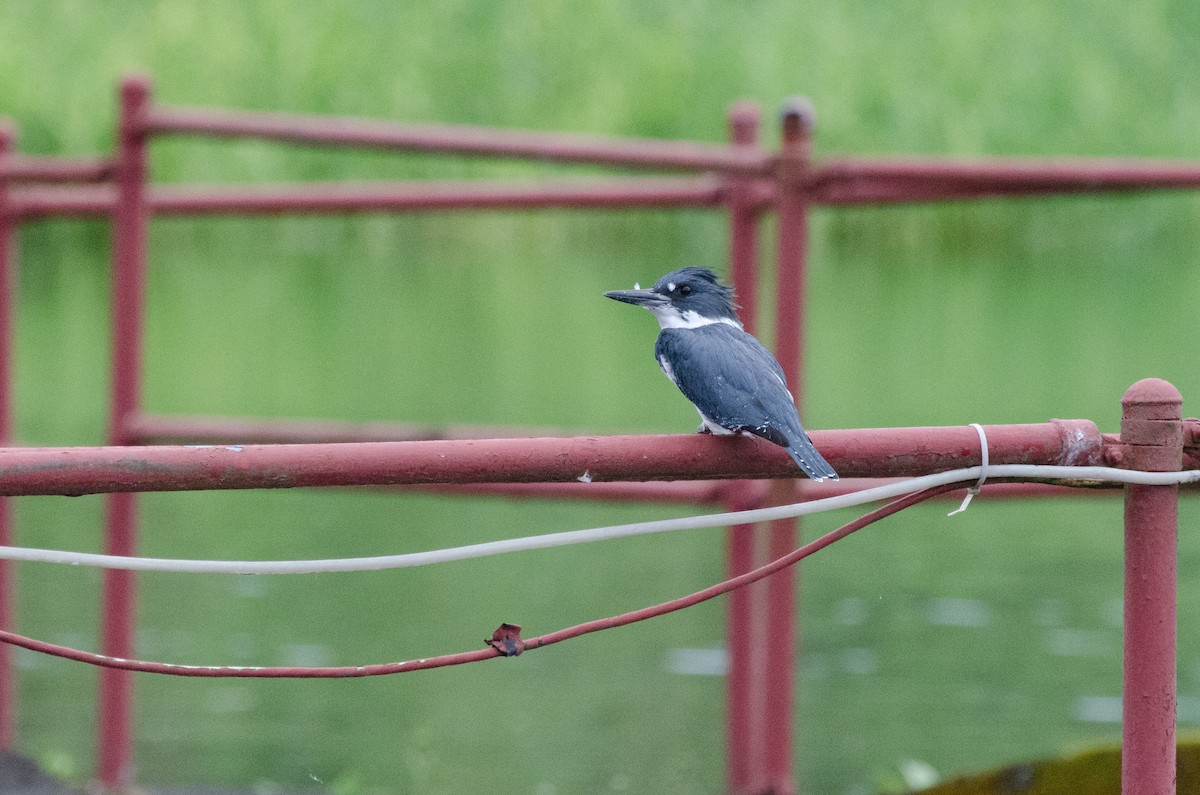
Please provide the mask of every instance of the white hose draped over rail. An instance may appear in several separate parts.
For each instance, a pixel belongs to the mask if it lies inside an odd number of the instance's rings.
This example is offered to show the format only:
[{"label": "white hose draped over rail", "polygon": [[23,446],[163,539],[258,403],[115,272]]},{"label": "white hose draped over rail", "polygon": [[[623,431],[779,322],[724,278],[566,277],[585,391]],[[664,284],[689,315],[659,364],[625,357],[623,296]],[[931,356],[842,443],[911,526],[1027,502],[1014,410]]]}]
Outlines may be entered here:
[{"label": "white hose draped over rail", "polygon": [[244,574],[287,574],[362,571],[407,568],[522,551],[674,531],[770,521],[807,515],[883,500],[946,484],[977,481],[985,474],[989,478],[1124,483],[1138,485],[1179,485],[1200,482],[1200,470],[1177,472],[1145,472],[1103,467],[1012,465],[964,468],[910,479],[842,495],[774,507],[609,526],[494,541],[437,550],[383,556],[314,560],[266,561],[231,561],[168,559],[118,556],[0,545],[0,559],[139,571]]}]

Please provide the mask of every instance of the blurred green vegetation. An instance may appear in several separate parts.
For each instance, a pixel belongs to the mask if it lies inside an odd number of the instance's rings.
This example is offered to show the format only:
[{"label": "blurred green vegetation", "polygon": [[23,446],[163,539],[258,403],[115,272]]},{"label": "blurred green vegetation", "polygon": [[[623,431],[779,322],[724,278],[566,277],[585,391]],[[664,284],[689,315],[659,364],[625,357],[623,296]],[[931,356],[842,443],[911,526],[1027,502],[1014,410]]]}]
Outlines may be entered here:
[{"label": "blurred green vegetation", "polygon": [[[460,0],[440,4],[2,1],[0,12],[0,114],[16,120],[24,152],[83,154],[110,150],[118,77],[131,71],[152,74],[161,103],[721,141],[728,104],[745,96],[763,105],[770,142],[775,108],[795,93],[811,96],[818,110],[817,153],[1200,157],[1200,8],[1188,2],[834,3],[595,0],[513,4]],[[652,362],[653,319],[601,299],[599,294],[684,264],[724,265],[725,229],[718,215],[651,211],[156,221],[151,246],[145,404],[157,412],[543,425],[602,432],[691,431],[695,415]],[[1194,400],[1200,198],[1184,193],[814,212],[805,418],[813,428],[1090,418],[1115,431],[1123,389],[1145,375],[1169,378]],[[800,784],[810,792],[871,792],[908,759],[948,774],[1068,751],[1120,737],[1108,706],[1120,691],[1120,510],[1116,501],[1004,502],[984,499],[951,521],[942,506],[921,506],[817,556],[803,568],[798,757]],[[720,792],[722,785],[722,680],[668,672],[669,650],[721,644],[720,604],[496,663],[369,681],[313,683],[138,679],[138,777],[145,783],[273,784],[357,792],[458,792],[491,784],[537,792]],[[141,579],[142,655],[166,660],[238,664],[375,662],[471,648],[505,619],[536,633],[697,589],[722,575],[720,532],[706,531],[407,572],[269,579],[149,575]],[[677,508],[309,492],[153,495],[142,501],[147,554],[252,558],[376,554],[674,514]],[[72,220],[34,223],[22,230],[17,378],[19,435],[30,443],[87,444],[104,438],[108,236],[104,224]],[[154,146],[156,181],[245,182],[295,179],[532,176],[562,172],[546,166],[288,148],[258,143],[167,140]],[[93,740],[94,671],[21,653],[21,749],[86,779]],[[20,568],[20,627],[40,637],[94,648],[98,574],[29,566]],[[1200,724],[1200,548],[1188,533],[1197,509],[1185,503],[1181,544],[1180,721]],[[21,543],[97,549],[102,501],[29,499],[18,504]],[[832,528],[843,515],[806,522],[808,533]]]}]

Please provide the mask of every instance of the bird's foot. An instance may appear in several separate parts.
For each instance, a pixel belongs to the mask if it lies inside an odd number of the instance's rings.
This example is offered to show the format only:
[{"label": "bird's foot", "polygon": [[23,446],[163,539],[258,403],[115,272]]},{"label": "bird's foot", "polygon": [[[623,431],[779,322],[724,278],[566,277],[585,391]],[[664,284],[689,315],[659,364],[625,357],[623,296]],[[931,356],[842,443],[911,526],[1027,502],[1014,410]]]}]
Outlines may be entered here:
[{"label": "bird's foot", "polygon": [[712,435],[713,433],[706,424],[702,423],[698,428],[697,433],[709,435]]}]

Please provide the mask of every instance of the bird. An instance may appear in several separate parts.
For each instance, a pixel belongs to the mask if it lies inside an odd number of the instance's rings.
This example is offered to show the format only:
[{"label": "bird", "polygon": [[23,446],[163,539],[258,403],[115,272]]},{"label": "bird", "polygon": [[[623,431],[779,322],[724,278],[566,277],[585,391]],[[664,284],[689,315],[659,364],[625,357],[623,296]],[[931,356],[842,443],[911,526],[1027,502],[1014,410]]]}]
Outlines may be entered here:
[{"label": "bird", "polygon": [[732,287],[721,284],[711,269],[692,266],[670,271],[648,289],[605,291],[606,297],[650,310],[661,327],[655,345],[655,356],[661,370],[698,409],[702,422],[698,432],[725,435],[740,433],[757,436],[784,448],[803,473],[815,481],[837,480],[839,476],[813,445],[800,420],[794,399],[787,387],[782,367],[766,347],[746,331],[737,314]]}]

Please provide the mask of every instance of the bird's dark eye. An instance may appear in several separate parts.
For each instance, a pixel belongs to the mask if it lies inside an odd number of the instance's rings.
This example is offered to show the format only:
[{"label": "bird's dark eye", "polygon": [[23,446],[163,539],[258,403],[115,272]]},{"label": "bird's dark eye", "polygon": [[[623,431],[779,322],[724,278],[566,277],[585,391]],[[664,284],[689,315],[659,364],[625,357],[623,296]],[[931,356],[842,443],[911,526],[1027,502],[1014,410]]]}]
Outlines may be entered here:
[{"label": "bird's dark eye", "polygon": [[685,284],[685,285],[680,286],[678,291],[681,296],[686,296],[692,293],[692,289],[690,286]]}]

